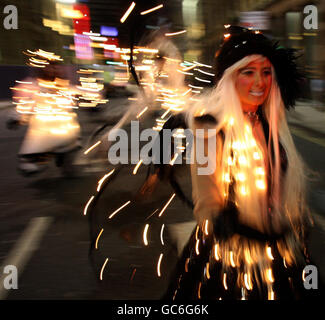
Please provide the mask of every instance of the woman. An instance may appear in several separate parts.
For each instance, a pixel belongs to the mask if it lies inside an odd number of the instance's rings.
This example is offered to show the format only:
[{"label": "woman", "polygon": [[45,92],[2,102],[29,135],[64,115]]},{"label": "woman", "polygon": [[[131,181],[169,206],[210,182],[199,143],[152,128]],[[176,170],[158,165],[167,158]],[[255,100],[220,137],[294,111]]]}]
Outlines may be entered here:
[{"label": "woman", "polygon": [[[305,251],[305,229],[308,220],[305,196],[305,167],[295,148],[285,117],[285,108],[294,105],[300,79],[294,60],[293,52],[279,47],[258,32],[230,27],[217,56],[216,73],[217,85],[208,96],[188,112],[188,123],[195,136],[197,129],[215,128],[217,133],[216,143],[217,152],[211,156],[216,163],[215,171],[210,174],[199,174],[199,169],[203,167],[197,160],[191,167],[194,214],[198,223],[185,247],[165,297],[169,299],[278,299],[303,298],[307,292],[303,284],[303,269],[308,263]],[[211,137],[207,133],[200,138],[197,135],[194,151],[201,142],[206,148]]]}]

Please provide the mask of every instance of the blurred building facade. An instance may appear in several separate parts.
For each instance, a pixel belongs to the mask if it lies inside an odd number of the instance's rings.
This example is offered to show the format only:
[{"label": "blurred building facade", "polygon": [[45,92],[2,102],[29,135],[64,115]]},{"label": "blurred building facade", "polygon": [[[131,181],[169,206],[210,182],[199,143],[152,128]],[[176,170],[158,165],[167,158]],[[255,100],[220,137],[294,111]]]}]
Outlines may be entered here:
[{"label": "blurred building facade", "polygon": [[52,0],[31,0],[27,1],[11,0],[9,4],[16,6],[18,13],[18,30],[13,29],[7,30],[0,25],[0,64],[17,65],[24,65],[26,60],[22,53],[23,50],[30,49],[32,50],[40,48],[51,52],[62,53],[63,46],[67,44],[69,40],[58,32],[44,25],[44,18],[53,21],[58,20],[57,15],[56,2]]},{"label": "blurred building facade", "polygon": [[[321,0],[312,1],[304,0],[283,0],[270,2],[263,9],[270,12],[272,17],[271,26],[274,37],[282,42],[285,46],[301,50],[302,54],[300,61],[301,65],[304,66],[305,72],[308,80],[307,92],[304,93],[306,97],[324,102],[325,78],[325,1]],[[316,10],[317,16],[316,29],[307,29],[304,23],[309,14],[304,12],[304,8],[311,5]]]},{"label": "blurred building facade", "polygon": [[[183,0],[183,15],[185,28],[188,28],[187,39],[187,52],[184,54],[213,65],[213,57],[218,49],[218,45],[223,36],[225,24],[236,24],[261,30],[266,34],[271,37],[282,45],[287,47],[297,49],[302,56],[297,61],[304,70],[308,80],[306,87],[306,92],[303,93],[304,97],[311,98],[324,102],[325,98],[324,94],[325,88],[325,1],[319,0],[312,1],[308,0],[223,0],[216,1],[211,0]],[[317,29],[305,29],[304,22],[308,14],[304,13],[304,8],[310,5],[315,6],[317,13]]]},{"label": "blurred building facade", "polygon": [[[303,93],[304,97],[324,102],[325,97],[324,93],[325,87],[325,29],[325,2],[321,0],[312,1],[306,0],[301,0],[253,1],[245,0],[247,1],[241,1],[244,5],[243,9],[250,11],[264,11],[269,13],[270,17],[270,25],[269,34],[282,45],[299,50],[301,56],[298,61],[300,65],[304,69],[307,79],[306,91]],[[316,20],[315,28],[306,28],[305,21],[309,19],[310,15],[309,9],[304,14],[304,9],[308,6],[313,6]]]},{"label": "blurred building facade", "polygon": [[[185,34],[174,37],[173,40],[183,54],[185,60],[193,60],[212,65],[214,57],[223,36],[225,24],[241,24],[245,26],[261,25],[261,20],[266,26],[264,31],[285,46],[302,50],[303,56],[299,62],[305,68],[309,81],[310,92],[306,92],[306,96],[312,96],[318,99],[323,99],[325,72],[325,1],[321,0],[172,0],[160,1],[150,1],[149,7],[164,3],[164,8],[153,15],[154,19],[143,21],[144,26],[137,25],[137,40],[152,28],[158,28],[163,25],[172,31],[187,30]],[[76,0],[74,4],[72,0],[31,0],[27,1],[11,0],[10,3],[18,8],[18,30],[7,30],[0,26],[0,65],[25,65],[25,58],[22,54],[23,50],[41,48],[48,51],[54,52],[64,57],[66,63],[102,63],[98,50],[94,49],[92,59],[76,58],[76,43],[75,32],[87,30],[89,24],[89,31],[99,32],[102,25],[114,27],[119,31],[119,41],[121,46],[128,46],[130,42],[129,35],[130,27],[120,23],[120,18],[130,4],[132,0]],[[304,8],[308,5],[316,6],[318,24],[316,30],[308,30],[304,28]],[[148,1],[138,0],[137,5],[138,14],[142,9],[148,8]],[[80,29],[81,24],[85,29]]]}]

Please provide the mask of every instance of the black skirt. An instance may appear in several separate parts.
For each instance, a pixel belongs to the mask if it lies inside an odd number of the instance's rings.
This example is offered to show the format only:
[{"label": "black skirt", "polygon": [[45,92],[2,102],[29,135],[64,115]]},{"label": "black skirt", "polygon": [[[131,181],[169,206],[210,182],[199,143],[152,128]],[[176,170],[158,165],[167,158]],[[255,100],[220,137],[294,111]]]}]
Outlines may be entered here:
[{"label": "black skirt", "polygon": [[[171,277],[168,289],[162,298],[168,300],[195,300],[199,299],[212,300],[290,300],[310,298],[317,298],[321,294],[320,290],[306,289],[304,285],[304,268],[309,264],[305,254],[301,250],[301,258],[291,263],[286,262],[279,250],[279,243],[284,240],[280,238],[273,239],[257,232],[249,232],[245,235],[246,231],[232,234],[228,239],[215,234],[207,236],[201,228],[197,226],[183,250],[182,254]],[[237,252],[233,250],[230,263],[225,263],[224,259],[229,259],[229,255],[224,257],[216,251],[216,243],[221,247],[228,242],[233,242],[235,238],[241,249],[246,246],[252,248],[252,246],[263,248],[267,248],[264,259],[268,259],[268,268],[264,269],[257,266],[251,274],[247,274],[247,262],[243,259],[235,259]],[[265,250],[259,252],[262,256]],[[268,251],[271,257],[267,257]]]}]

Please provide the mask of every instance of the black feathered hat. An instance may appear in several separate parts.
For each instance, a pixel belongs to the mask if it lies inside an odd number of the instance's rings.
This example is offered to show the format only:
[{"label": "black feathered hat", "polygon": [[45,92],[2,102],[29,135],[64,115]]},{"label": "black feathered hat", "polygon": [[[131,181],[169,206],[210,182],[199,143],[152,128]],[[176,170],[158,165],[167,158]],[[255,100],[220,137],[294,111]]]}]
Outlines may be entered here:
[{"label": "black feathered hat", "polygon": [[297,98],[301,92],[301,88],[303,81],[303,73],[299,70],[295,61],[298,57],[296,55],[296,50],[283,48],[276,42],[274,43],[261,33],[258,31],[245,29],[245,28],[234,26],[229,26],[226,30],[222,44],[216,55],[216,81],[220,80],[225,70],[232,65],[246,56],[254,54],[261,54],[269,59],[274,68],[277,82],[280,88],[282,98],[286,108],[293,107]]}]

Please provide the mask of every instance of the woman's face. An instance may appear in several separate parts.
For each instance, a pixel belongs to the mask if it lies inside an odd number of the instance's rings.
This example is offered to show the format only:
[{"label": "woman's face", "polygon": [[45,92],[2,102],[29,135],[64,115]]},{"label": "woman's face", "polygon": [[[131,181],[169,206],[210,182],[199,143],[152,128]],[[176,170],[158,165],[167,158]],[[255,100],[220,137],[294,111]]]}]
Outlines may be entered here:
[{"label": "woman's face", "polygon": [[235,85],[240,101],[242,105],[243,111],[248,112],[250,111],[255,112],[259,105],[263,104],[267,97],[269,93],[271,85],[272,80],[271,65],[270,61],[266,57],[262,57],[258,59],[253,61],[238,71],[235,82]]}]

